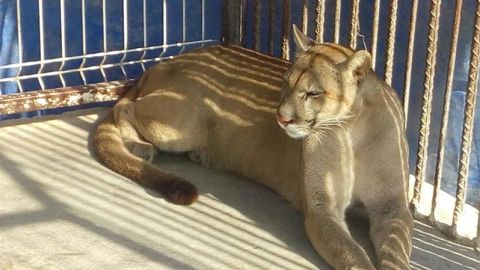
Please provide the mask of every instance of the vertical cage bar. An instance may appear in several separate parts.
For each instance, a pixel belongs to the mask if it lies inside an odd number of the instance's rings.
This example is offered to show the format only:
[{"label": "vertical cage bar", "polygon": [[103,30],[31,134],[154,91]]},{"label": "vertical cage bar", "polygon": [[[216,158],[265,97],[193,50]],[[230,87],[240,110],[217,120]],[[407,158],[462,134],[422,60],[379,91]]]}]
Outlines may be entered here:
[{"label": "vertical cage bar", "polygon": [[[142,6],[143,22],[143,47],[146,48],[148,39],[147,36],[147,5],[146,0],[143,0]],[[147,51],[145,50],[144,50],[140,58],[140,63],[143,71],[145,71],[146,68],[143,60],[144,60]]]},{"label": "vertical cage bar", "polygon": [[162,51],[159,56],[159,58],[162,58],[165,53],[167,49],[167,29],[168,31],[167,24],[167,13],[168,15],[167,9],[167,5],[166,1],[168,0],[163,0],[162,4],[163,8],[163,38],[163,46]]},{"label": "vertical cage bar", "polygon": [[241,40],[242,36],[241,32],[242,26],[242,8],[241,6],[242,2],[237,0],[224,0],[224,13],[223,18],[224,16],[225,30],[225,39],[226,43],[230,44],[241,45]]},{"label": "vertical cage bar", "polygon": [[282,46],[282,58],[286,60],[289,60],[289,56],[290,50],[289,46],[290,28],[290,20],[291,4],[290,0],[285,0],[284,4],[283,19],[283,25]]},{"label": "vertical cage bar", "polygon": [[268,41],[269,39],[268,50],[270,55],[273,55],[274,45],[274,41],[275,21],[275,11],[276,11],[275,7],[276,1],[274,0],[269,0],[269,32]]},{"label": "vertical cage bar", "polygon": [[350,40],[350,47],[355,50],[357,47],[357,40],[359,28],[359,8],[360,0],[353,0],[352,9],[351,23]]},{"label": "vertical cage bar", "polygon": [[316,10],[316,20],[315,35],[315,39],[317,43],[323,43],[324,37],[324,30],[325,10],[325,0],[318,0]]},{"label": "vertical cage bar", "polygon": [[380,0],[375,0],[374,5],[374,13],[372,29],[372,42],[371,46],[372,60],[372,69],[375,69],[376,63],[377,50],[378,40],[379,19],[380,11]]},{"label": "vertical cage bar", "polygon": [[23,42],[22,35],[21,10],[21,6],[20,1],[17,1],[17,6],[16,4],[17,12],[17,31],[18,51],[18,63],[20,64],[17,71],[16,76],[16,80],[20,93],[23,93],[23,87],[20,79],[19,78],[20,75],[22,70],[23,56]]},{"label": "vertical cage bar", "polygon": [[334,37],[334,41],[335,43],[339,43],[340,35],[340,31],[341,13],[341,7],[342,1],[340,0],[336,0],[335,10],[335,14]]},{"label": "vertical cage bar", "polygon": [[391,86],[392,80],[393,69],[394,61],[394,50],[396,34],[397,15],[398,5],[398,0],[392,0],[390,4],[390,12],[389,31],[387,43],[387,54],[385,66],[385,74],[384,78],[387,84]]},{"label": "vertical cage bar", "polygon": [[455,237],[457,234],[457,226],[459,217],[463,211],[463,208],[465,203],[466,191],[468,180],[470,156],[473,133],[473,127],[475,115],[476,94],[477,90],[479,64],[480,42],[480,3],[477,2],[474,30],[471,53],[471,57],[469,69],[467,93],[466,100],[463,124],[460,158],[459,162],[458,173],[456,197],[455,207],[452,222],[452,232]]},{"label": "vertical cage bar", "polygon": [[222,17],[221,15],[222,22],[222,26],[221,31],[222,31],[221,35],[221,40],[223,44],[227,44],[230,42],[229,38],[229,26],[230,28],[229,19],[229,11],[230,1],[226,0],[224,1],[222,1]]},{"label": "vertical cage bar", "polygon": [[[62,61],[59,70],[62,71],[65,65],[66,51],[66,39],[65,18],[65,0],[61,0],[60,3],[61,26],[61,51]],[[65,79],[62,73],[59,74],[63,88],[67,86],[66,85]]]},{"label": "vertical cage bar", "polygon": [[449,115],[453,82],[455,67],[455,63],[460,24],[460,20],[462,13],[462,0],[457,0],[455,10],[454,20],[452,28],[450,51],[450,55],[448,64],[446,86],[443,105],[441,127],[438,144],[436,165],[434,182],[434,186],[431,209],[430,218],[431,222],[435,222],[435,212],[439,193],[441,185],[441,179],[443,168],[443,164],[445,152],[445,145]]},{"label": "vertical cage bar", "polygon": [[302,11],[302,25],[301,29],[304,34],[307,35],[308,35],[308,0],[303,0]]},{"label": "vertical cage bar", "polygon": [[205,41],[205,0],[202,0],[201,3],[201,8],[202,18],[201,25],[202,31],[202,35],[201,39],[202,39],[201,47],[203,48],[205,45],[206,44],[202,41]]},{"label": "vertical cage bar", "polygon": [[86,59],[85,57],[87,53],[86,30],[86,10],[85,1],[87,0],[82,0],[81,4],[82,22],[82,52],[83,56],[82,61],[79,68],[80,70],[80,75],[82,79],[84,86],[85,84],[86,86],[87,82],[83,69],[84,65],[85,65]]},{"label": "vertical cage bar", "polygon": [[179,53],[181,54],[185,50],[185,46],[183,45],[186,41],[186,0],[182,0],[182,47]]},{"label": "vertical cage bar", "polygon": [[254,19],[253,17],[254,31],[253,38],[254,50],[259,51],[260,49],[260,23],[261,1],[257,0],[256,0],[253,2],[254,14]]},{"label": "vertical cage bar", "polygon": [[241,0],[240,9],[240,17],[241,19],[240,28],[241,46],[244,47],[246,46],[246,23],[247,4],[246,0]]},{"label": "vertical cage bar", "polygon": [[128,2],[127,0],[123,0],[123,34],[124,32],[123,41],[123,48],[125,52],[124,52],[122,57],[120,61],[120,67],[124,76],[124,78],[128,79],[128,78],[124,65],[125,60],[127,55],[126,51],[128,48],[129,26],[128,28]]},{"label": "vertical cage bar", "polygon": [[38,4],[39,12],[39,19],[40,49],[40,59],[41,63],[39,69],[37,73],[38,77],[38,80],[42,90],[45,90],[45,85],[42,77],[41,74],[42,73],[44,68],[45,52],[44,31],[44,17],[43,4],[43,0],[39,0]]},{"label": "vertical cage bar", "polygon": [[409,37],[408,42],[407,57],[405,75],[404,85],[405,85],[403,97],[404,116],[405,120],[405,125],[407,125],[408,114],[409,110],[409,103],[410,93],[411,81],[413,61],[413,57],[415,41],[416,26],[418,6],[418,0],[413,0],[412,3],[410,23]]},{"label": "vertical cage bar", "polygon": [[432,95],[434,83],[435,68],[436,60],[437,46],[441,0],[432,0],[430,12],[428,43],[426,63],[425,73],[424,90],[422,100],[421,115],[418,146],[417,157],[417,162],[415,176],[415,181],[413,199],[414,207],[419,203],[421,194],[421,188],[425,178],[427,162],[427,154],[429,139],[430,123],[431,111]]},{"label": "vertical cage bar", "polygon": [[104,68],[104,64],[106,60],[107,56],[108,47],[107,34],[107,16],[106,11],[107,9],[106,4],[106,0],[102,0],[102,25],[103,45],[103,49],[104,55],[101,62],[99,66],[100,67],[100,71],[102,75],[104,81],[107,82],[107,77]]}]

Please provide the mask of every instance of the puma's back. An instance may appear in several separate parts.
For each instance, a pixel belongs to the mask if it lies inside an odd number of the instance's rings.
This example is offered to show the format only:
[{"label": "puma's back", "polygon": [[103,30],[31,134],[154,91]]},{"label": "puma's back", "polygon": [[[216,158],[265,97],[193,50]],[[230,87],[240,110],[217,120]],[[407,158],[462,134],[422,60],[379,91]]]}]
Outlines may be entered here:
[{"label": "puma's back", "polygon": [[[99,157],[107,166],[143,185],[157,190],[169,198],[169,193],[174,192],[182,198],[179,203],[194,201],[182,197],[182,188],[171,191],[159,184],[166,177],[156,172],[145,180],[141,173],[134,175],[125,171],[125,168],[138,167],[153,168],[146,160],[150,159],[153,152],[149,144],[162,151],[184,153],[210,167],[233,171],[256,180],[274,189],[298,206],[298,182],[301,171],[301,143],[288,137],[277,124],[275,118],[276,109],[281,98],[284,75],[290,63],[238,47],[214,46],[180,55],[152,67],[145,72],[130,97],[125,98],[116,105],[114,111],[115,123],[107,122],[112,132],[118,132],[120,141],[110,145],[110,149],[125,149],[125,151],[106,151],[102,134],[97,131],[97,148],[100,152]],[[169,199],[175,203],[177,199]],[[132,163],[135,158],[138,162]]]}]

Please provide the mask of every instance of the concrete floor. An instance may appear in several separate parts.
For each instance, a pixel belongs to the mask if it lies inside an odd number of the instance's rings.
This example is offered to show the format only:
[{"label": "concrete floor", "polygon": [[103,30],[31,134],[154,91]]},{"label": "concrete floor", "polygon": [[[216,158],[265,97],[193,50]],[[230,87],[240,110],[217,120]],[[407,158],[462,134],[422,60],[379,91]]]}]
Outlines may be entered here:
[{"label": "concrete floor", "polygon": [[[230,173],[209,170],[179,157],[160,155],[155,162],[166,169],[175,172],[196,184],[201,194],[199,202],[189,207],[176,206],[168,203],[102,166],[96,161],[89,150],[89,135],[99,114],[103,115],[105,110],[85,113],[81,116],[64,116],[58,120],[27,123],[6,123],[0,130],[0,269],[214,269],[329,269],[314,251],[304,233],[301,215],[278,195],[263,187]],[[417,222],[415,227],[412,269],[480,269],[480,258],[469,248],[450,242],[426,225]],[[357,237],[365,238],[365,228],[357,227]]]}]

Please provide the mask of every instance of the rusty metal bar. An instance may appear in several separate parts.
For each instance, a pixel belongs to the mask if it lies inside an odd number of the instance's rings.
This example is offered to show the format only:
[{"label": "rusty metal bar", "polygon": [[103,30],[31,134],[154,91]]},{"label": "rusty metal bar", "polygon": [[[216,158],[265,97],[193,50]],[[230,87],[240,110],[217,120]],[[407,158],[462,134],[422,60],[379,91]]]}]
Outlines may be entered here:
[{"label": "rusty metal bar", "polygon": [[466,191],[468,180],[470,156],[473,133],[473,128],[475,113],[476,96],[478,79],[480,44],[480,3],[477,1],[477,6],[475,20],[474,31],[472,43],[471,56],[468,79],[467,93],[466,100],[461,145],[457,184],[456,199],[454,212],[452,220],[452,230],[453,236],[458,236],[457,227],[459,217],[462,212],[465,203]]},{"label": "rusty metal bar", "polygon": [[240,25],[240,34],[241,46],[244,47],[246,46],[246,28],[247,22],[246,18],[247,12],[247,1],[245,0],[241,0],[240,9],[240,16],[241,20]]},{"label": "rusty metal bar", "polygon": [[308,0],[303,0],[302,11],[302,24],[301,31],[306,35],[308,35]]},{"label": "rusty metal bar", "polygon": [[421,114],[418,145],[417,158],[413,199],[413,206],[417,206],[420,200],[422,185],[425,179],[427,160],[427,152],[429,140],[431,110],[432,96],[434,81],[436,58],[440,11],[441,1],[439,0],[432,0],[430,12],[428,43],[426,63],[425,73],[424,90],[422,100]]},{"label": "rusty metal bar", "polygon": [[283,25],[282,46],[282,59],[289,60],[289,56],[290,50],[289,46],[290,28],[290,20],[291,4],[290,0],[285,0],[284,4],[283,17]]},{"label": "rusty metal bar", "polygon": [[435,212],[441,184],[441,179],[443,168],[443,164],[445,152],[445,145],[449,115],[453,82],[455,68],[455,64],[459,32],[461,15],[462,15],[462,0],[457,0],[456,2],[454,20],[452,28],[450,51],[451,51],[448,65],[446,87],[444,97],[441,126],[438,145],[434,184],[434,189],[433,193],[430,217],[431,222],[435,222]]},{"label": "rusty metal bar", "polygon": [[324,35],[324,31],[325,11],[325,0],[318,0],[317,6],[316,9],[316,20],[315,35],[315,39],[317,43],[323,43]]},{"label": "rusty metal bar", "polygon": [[404,114],[405,122],[405,126],[407,123],[409,108],[410,91],[413,61],[413,57],[415,41],[416,26],[418,6],[418,0],[413,0],[412,3],[410,23],[409,42],[408,40],[407,58],[405,75],[404,86],[405,84],[403,99]]},{"label": "rusty metal bar", "polygon": [[6,95],[0,96],[0,115],[31,111],[36,111],[46,109],[51,109],[60,108],[98,102],[111,101],[116,100],[130,87],[134,85],[135,81],[115,81],[113,82],[92,84],[84,86],[70,87],[37,91],[32,91],[18,94]]},{"label": "rusty metal bar", "polygon": [[390,4],[390,12],[389,31],[387,43],[387,53],[385,67],[385,74],[384,78],[386,83],[391,86],[392,80],[393,69],[394,61],[394,51],[396,32],[397,16],[398,4],[398,0],[392,0]]},{"label": "rusty metal bar", "polygon": [[374,5],[374,13],[372,29],[372,43],[371,47],[372,59],[372,68],[375,69],[377,52],[378,38],[379,21],[380,9],[380,0],[375,0]]},{"label": "rusty metal bar", "polygon": [[254,26],[253,41],[254,46],[254,50],[259,51],[260,49],[260,27],[261,5],[261,1],[257,0],[255,0],[254,2],[253,0],[254,15],[253,22]]},{"label": "rusty metal bar", "polygon": [[360,0],[353,0],[352,7],[351,27],[350,38],[350,47],[355,50],[357,46],[357,39],[359,32],[359,8]]},{"label": "rusty metal bar", "polygon": [[276,1],[277,0],[269,0],[269,30],[268,41],[269,39],[268,47],[268,51],[270,55],[273,55],[274,45],[274,41],[275,21],[275,15],[276,7],[275,9]]},{"label": "rusty metal bar", "polygon": [[339,43],[340,35],[340,31],[341,13],[341,7],[342,1],[340,0],[336,0],[335,11],[335,17],[334,36],[334,41],[335,43]]}]

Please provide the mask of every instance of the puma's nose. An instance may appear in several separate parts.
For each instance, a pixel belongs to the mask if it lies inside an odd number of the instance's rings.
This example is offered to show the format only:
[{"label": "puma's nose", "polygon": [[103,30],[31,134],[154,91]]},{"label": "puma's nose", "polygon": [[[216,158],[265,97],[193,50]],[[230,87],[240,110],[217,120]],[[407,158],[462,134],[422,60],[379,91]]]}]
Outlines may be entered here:
[{"label": "puma's nose", "polygon": [[286,126],[294,121],[292,120],[294,119],[290,119],[284,116],[277,114],[276,116],[277,120],[281,125]]}]

